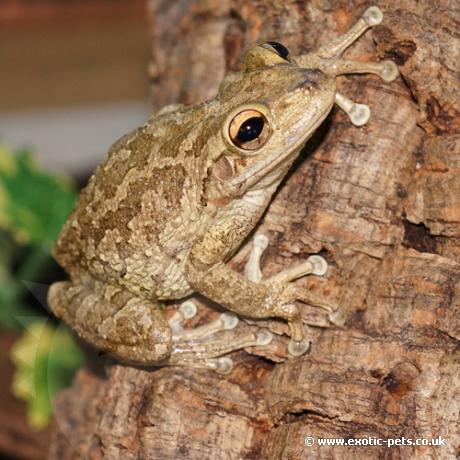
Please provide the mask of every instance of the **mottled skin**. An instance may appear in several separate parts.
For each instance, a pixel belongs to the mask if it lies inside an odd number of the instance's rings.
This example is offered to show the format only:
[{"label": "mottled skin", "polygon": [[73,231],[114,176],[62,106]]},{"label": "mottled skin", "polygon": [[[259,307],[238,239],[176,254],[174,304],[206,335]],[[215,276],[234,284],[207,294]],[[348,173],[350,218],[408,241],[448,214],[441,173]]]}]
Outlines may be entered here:
[{"label": "mottled skin", "polygon": [[[336,59],[336,49],[328,56],[326,48],[291,61],[284,58],[271,46],[261,45],[250,49],[246,55],[243,70],[226,78],[214,100],[194,106],[167,108],[136,130],[117,141],[111,148],[105,161],[98,167],[61,232],[54,248],[54,257],[70,276],[70,281],[53,284],[49,293],[49,303],[54,313],[68,323],[84,338],[101,349],[114,353],[122,360],[147,364],[168,363],[188,364],[194,360],[193,353],[181,357],[181,351],[174,349],[171,330],[162,313],[161,300],[180,299],[194,292],[199,292],[237,314],[255,318],[277,317],[289,321],[293,341],[300,343],[305,340],[296,301],[319,303],[314,296],[288,282],[254,283],[231,269],[225,264],[258,222],[276,189],[306,141],[331,110],[336,98],[335,75],[348,72],[350,62]],[[229,136],[229,124],[235,115],[246,110],[256,110],[266,117],[270,134],[264,145],[254,151],[247,151],[236,146]],[[204,359],[226,353],[232,348],[227,347],[218,351],[200,352],[196,359]],[[353,73],[362,70],[355,62]],[[302,66],[298,64],[314,62],[315,66]],[[326,69],[333,64],[333,72]]]}]

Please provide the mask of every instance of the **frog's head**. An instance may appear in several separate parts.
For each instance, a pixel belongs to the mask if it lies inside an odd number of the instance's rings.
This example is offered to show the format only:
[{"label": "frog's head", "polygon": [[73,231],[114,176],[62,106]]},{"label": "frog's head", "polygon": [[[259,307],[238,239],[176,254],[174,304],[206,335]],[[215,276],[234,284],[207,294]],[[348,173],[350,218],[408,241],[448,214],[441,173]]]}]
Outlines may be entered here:
[{"label": "frog's head", "polygon": [[[250,190],[263,188],[281,180],[307,140],[329,113],[334,103],[336,90],[335,79],[329,75],[317,69],[302,68],[290,60],[286,49],[278,43],[270,42],[249,49],[244,58],[244,70],[231,75],[224,80],[219,91],[219,104],[225,115],[221,127],[221,132],[227,153],[221,158],[218,173],[225,170],[228,180],[221,186],[232,195],[241,195]],[[232,178],[228,179],[230,169]]]},{"label": "frog's head", "polygon": [[340,58],[343,51],[367,29],[381,21],[382,15],[378,8],[370,7],[348,33],[311,53],[291,58],[287,49],[278,42],[267,42],[250,48],[244,56],[243,69],[239,72],[229,75],[221,84],[217,101],[223,118],[221,129],[225,152],[216,164],[214,177],[221,180],[219,189],[228,196],[241,196],[248,191],[268,187],[280,182],[308,139],[326,117],[335,103],[348,114],[353,124],[359,126],[367,122],[370,112],[366,105],[354,103],[336,91],[336,76],[352,73],[373,73],[390,82],[399,74],[396,67],[390,60],[376,63],[349,61]]}]

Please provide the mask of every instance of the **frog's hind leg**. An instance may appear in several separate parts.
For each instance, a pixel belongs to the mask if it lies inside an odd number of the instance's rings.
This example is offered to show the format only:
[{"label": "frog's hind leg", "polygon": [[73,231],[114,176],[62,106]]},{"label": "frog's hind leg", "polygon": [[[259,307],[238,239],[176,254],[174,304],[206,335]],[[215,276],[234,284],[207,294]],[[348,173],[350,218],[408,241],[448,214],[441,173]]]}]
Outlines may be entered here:
[{"label": "frog's hind leg", "polygon": [[69,282],[58,282],[51,286],[48,295],[48,302],[53,313],[67,323],[84,339],[97,348],[113,355],[126,362],[134,362],[144,364],[153,364],[166,358],[170,355],[172,346],[172,337],[171,328],[164,317],[161,306],[147,300],[138,298],[123,289],[97,282],[91,279],[87,279],[77,283]]},{"label": "frog's hind leg", "polygon": [[169,321],[165,319],[161,305],[135,296],[123,289],[95,281],[90,277],[77,283],[71,281],[54,283],[50,288],[48,295],[48,302],[53,313],[71,326],[78,335],[97,348],[111,354],[124,362],[146,365],[176,365],[214,370],[220,373],[229,373],[232,368],[232,362],[230,358],[223,356],[233,351],[247,347],[270,343],[272,336],[268,331],[240,334],[231,340],[219,339],[213,336],[222,331],[233,329],[238,323],[238,317],[230,313],[224,313],[216,320],[197,328],[186,330],[182,328],[181,322],[196,315],[196,308],[192,302],[184,302],[177,312]]}]

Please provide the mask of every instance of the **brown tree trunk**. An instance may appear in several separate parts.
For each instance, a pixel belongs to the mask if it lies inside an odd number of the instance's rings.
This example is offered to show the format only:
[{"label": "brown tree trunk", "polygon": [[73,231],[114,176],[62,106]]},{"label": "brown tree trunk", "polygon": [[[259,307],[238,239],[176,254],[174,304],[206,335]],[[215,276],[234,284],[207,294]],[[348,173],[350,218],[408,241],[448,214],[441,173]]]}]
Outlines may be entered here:
[{"label": "brown tree trunk", "polygon": [[[347,54],[357,59],[392,58],[400,67],[402,78],[389,84],[373,76],[345,77],[338,83],[341,92],[372,107],[371,121],[363,128],[354,127],[340,111],[334,111],[309,144],[270,206],[257,231],[268,235],[271,243],[262,265],[267,276],[312,253],[321,252],[330,264],[326,278],[313,277],[298,281],[340,304],[347,318],[345,327],[311,327],[312,352],[297,359],[286,358],[282,322],[264,322],[281,336],[263,356],[235,353],[236,368],[228,378],[208,372],[174,368],[144,370],[113,363],[106,364],[104,376],[87,367],[79,373],[72,388],[61,393],[56,402],[56,425],[50,458],[169,459],[245,459],[354,458],[452,459],[460,455],[460,377],[459,354],[460,324],[460,102],[458,91],[460,53],[458,0],[385,0],[377,2],[384,13],[383,24],[370,31]],[[282,42],[296,55],[345,31],[367,6],[369,2],[337,0],[288,1],[276,0],[151,0],[152,58],[150,70],[155,108],[171,102],[193,103],[213,96],[226,72],[236,67],[239,54],[251,42],[274,38]],[[306,447],[304,441],[306,436],[353,438],[446,438],[447,446],[321,446]],[[240,271],[250,248],[247,243],[230,263]],[[216,313],[210,304],[202,307],[209,317]],[[315,312],[305,307],[305,316]]]}]

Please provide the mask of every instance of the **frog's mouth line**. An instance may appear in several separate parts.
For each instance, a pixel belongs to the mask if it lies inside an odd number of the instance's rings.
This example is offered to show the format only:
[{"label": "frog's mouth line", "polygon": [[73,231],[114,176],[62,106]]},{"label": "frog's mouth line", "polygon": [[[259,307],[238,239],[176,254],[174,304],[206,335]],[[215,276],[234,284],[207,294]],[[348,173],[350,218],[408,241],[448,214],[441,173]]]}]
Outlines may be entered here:
[{"label": "frog's mouth line", "polygon": [[279,148],[266,158],[258,162],[248,169],[241,175],[234,178],[223,186],[224,190],[231,196],[242,196],[247,190],[251,188],[281,165],[283,165],[282,169],[287,171],[289,165],[297,156],[300,149],[305,143],[311,133],[319,126],[329,113],[334,103],[334,99],[332,99],[329,105],[322,110],[318,110],[309,126],[304,128],[305,134],[294,144],[281,153]]}]

